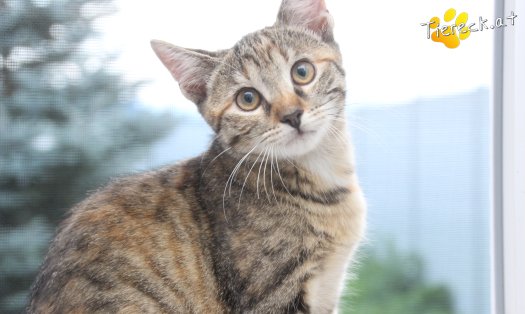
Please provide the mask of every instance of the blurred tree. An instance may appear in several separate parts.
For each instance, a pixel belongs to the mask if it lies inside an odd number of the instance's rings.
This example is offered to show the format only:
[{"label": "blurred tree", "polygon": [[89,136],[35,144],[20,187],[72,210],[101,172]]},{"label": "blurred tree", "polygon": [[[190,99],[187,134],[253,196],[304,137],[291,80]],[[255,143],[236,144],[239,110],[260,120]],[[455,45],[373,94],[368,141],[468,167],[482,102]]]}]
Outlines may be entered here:
[{"label": "blurred tree", "polygon": [[368,314],[450,314],[454,313],[452,296],[448,288],[443,285],[429,283],[424,277],[424,266],[420,258],[414,255],[401,255],[391,245],[383,254],[370,250],[364,252],[364,257],[357,267],[356,279],[349,281],[348,287],[342,301],[343,313]]},{"label": "blurred tree", "polygon": [[130,105],[137,83],[128,83],[109,66],[115,57],[96,51],[98,34],[96,30],[96,20],[115,11],[111,0],[0,0],[0,304],[0,313],[20,312],[24,305],[27,293],[57,223],[71,205],[85,196],[86,190],[93,189],[110,176],[125,170],[127,165],[149,144],[166,132],[173,123],[168,115],[156,116]]}]

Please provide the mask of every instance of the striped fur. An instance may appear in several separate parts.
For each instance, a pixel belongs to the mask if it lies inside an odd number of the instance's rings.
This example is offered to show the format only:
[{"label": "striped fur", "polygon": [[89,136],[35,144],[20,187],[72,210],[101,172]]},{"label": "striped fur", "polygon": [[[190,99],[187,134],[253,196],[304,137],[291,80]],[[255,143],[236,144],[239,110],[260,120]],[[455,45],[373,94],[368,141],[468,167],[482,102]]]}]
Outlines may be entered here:
[{"label": "striped fur", "polygon": [[[348,141],[344,116],[345,86],[341,55],[332,35],[332,22],[323,0],[284,0],[275,25],[245,36],[233,48],[215,53],[181,48],[159,41],[152,42],[153,48],[178,82],[184,95],[195,102],[203,116],[217,134],[208,151],[201,156],[166,168],[117,180],[92,195],[71,210],[69,217],[62,223],[33,286],[28,311],[32,313],[335,313],[347,269],[364,231],[365,203],[355,173],[352,148]],[[263,98],[261,105],[253,111],[243,111],[235,103],[236,91],[246,87],[255,88]],[[305,85],[295,84],[291,78],[291,68],[299,60],[307,60],[315,66],[316,75],[312,82]],[[293,127],[282,119],[293,110],[301,110],[299,128]]]}]

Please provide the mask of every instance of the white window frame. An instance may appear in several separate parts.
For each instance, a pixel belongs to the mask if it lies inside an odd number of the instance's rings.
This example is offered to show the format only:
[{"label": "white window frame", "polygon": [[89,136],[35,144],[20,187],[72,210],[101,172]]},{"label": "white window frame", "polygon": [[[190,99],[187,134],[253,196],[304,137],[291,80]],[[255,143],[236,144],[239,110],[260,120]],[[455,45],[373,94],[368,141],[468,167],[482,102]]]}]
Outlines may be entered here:
[{"label": "white window frame", "polygon": [[496,0],[495,17],[506,17],[513,11],[517,16],[514,26],[510,26],[495,34],[495,53],[493,99],[493,236],[492,254],[493,262],[492,285],[492,314],[520,314],[525,313],[525,1],[519,0]]}]

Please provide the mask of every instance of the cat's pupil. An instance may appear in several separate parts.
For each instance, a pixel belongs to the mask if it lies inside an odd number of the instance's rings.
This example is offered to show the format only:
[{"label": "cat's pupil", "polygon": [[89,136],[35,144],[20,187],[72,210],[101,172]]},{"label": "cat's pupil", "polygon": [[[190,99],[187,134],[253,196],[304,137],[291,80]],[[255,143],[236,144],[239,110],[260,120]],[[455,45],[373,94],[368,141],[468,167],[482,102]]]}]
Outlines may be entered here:
[{"label": "cat's pupil", "polygon": [[297,68],[297,74],[302,77],[306,77],[307,75],[307,71],[308,73],[306,66],[302,65],[298,67]]},{"label": "cat's pupil", "polygon": [[252,92],[245,92],[243,97],[245,102],[249,104],[253,102],[254,98],[254,96]]}]

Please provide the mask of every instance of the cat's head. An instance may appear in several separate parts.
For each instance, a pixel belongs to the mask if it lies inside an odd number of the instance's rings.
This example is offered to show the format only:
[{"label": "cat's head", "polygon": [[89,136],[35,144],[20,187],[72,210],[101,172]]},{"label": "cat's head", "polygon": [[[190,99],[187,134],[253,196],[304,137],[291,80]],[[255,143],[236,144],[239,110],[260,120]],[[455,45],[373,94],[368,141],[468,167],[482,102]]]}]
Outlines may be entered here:
[{"label": "cat's head", "polygon": [[345,85],[340,52],[333,38],[333,23],[323,0],[283,0],[275,25],[245,36],[231,49],[215,52],[182,48],[160,41],[152,41],[152,47],[161,60],[178,82],[183,94],[197,105],[200,112],[215,131],[223,146],[243,155],[250,152],[258,154],[271,151],[277,158],[293,158],[304,155],[314,150],[329,137],[337,134],[334,125],[340,124],[343,118],[345,91]]}]

